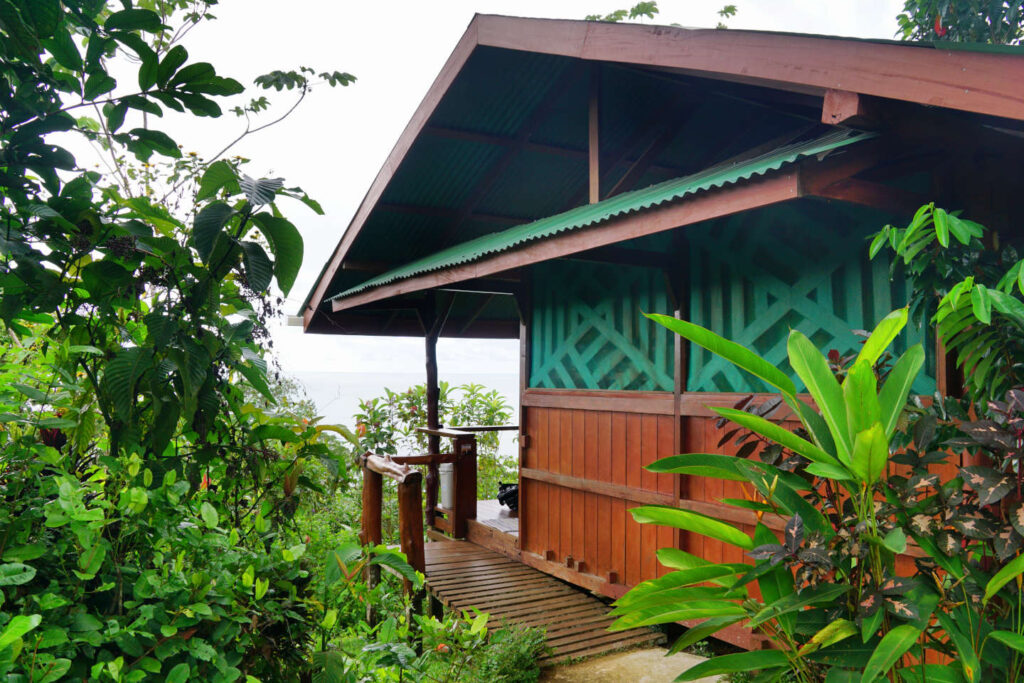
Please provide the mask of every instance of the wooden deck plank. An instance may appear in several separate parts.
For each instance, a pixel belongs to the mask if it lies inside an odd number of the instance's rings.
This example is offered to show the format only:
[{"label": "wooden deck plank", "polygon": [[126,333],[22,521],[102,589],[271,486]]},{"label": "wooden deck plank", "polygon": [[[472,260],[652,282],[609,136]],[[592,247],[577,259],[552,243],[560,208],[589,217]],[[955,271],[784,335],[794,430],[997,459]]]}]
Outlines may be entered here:
[{"label": "wooden deck plank", "polygon": [[646,628],[614,633],[605,629],[615,620],[610,615],[611,608],[600,600],[554,577],[466,541],[443,542],[425,545],[427,586],[429,590],[449,608],[460,610],[474,608],[490,614],[491,623],[545,628],[553,654],[543,660],[543,666],[551,666],[567,658],[586,657],[662,641],[661,633]]}]

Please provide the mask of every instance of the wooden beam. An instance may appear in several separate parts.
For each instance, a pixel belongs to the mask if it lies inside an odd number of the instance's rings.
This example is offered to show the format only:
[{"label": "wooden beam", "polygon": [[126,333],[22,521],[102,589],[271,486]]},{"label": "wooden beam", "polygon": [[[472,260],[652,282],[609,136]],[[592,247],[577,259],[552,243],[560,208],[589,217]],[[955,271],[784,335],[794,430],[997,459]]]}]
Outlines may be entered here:
[{"label": "wooden beam", "polygon": [[657,415],[674,415],[674,395],[670,392],[645,392],[633,391],[627,392],[588,390],[526,389],[521,398],[521,405],[527,407],[548,408]]},{"label": "wooden beam", "polygon": [[[382,202],[377,205],[377,209],[412,215],[432,217],[444,220],[455,220],[460,218],[461,214],[460,210],[440,207],[434,207]],[[485,213],[472,212],[467,216],[472,220],[508,226],[512,226],[530,222],[532,218]]]},{"label": "wooden beam", "polygon": [[1011,54],[923,48],[919,46],[735,30],[725,31],[564,20],[537,20],[481,14],[474,20],[481,45],[596,60],[676,69],[683,73],[725,80],[734,80],[823,96],[826,90],[835,89],[1015,119],[1024,120],[1024,92],[1018,85],[1024,81],[1024,59]]},{"label": "wooden beam", "polygon": [[669,124],[664,126],[634,162],[630,166],[625,173],[608,192],[606,196],[611,197],[633,188],[636,183],[653,164],[657,158],[672,141],[680,131],[680,127]]},{"label": "wooden beam", "polygon": [[830,125],[857,127],[863,126],[869,120],[868,105],[865,97],[855,92],[840,90],[830,89],[824,94],[821,119],[823,123]]},{"label": "wooden beam", "polygon": [[895,187],[858,179],[848,178],[816,191],[816,196],[853,203],[880,209],[897,214],[913,214],[930,200],[925,196]]},{"label": "wooden beam", "polygon": [[600,65],[592,64],[591,69],[590,92],[588,106],[588,173],[589,183],[588,197],[591,204],[597,203],[601,199],[600,192],[600,80],[601,72]]},{"label": "wooden beam", "polygon": [[676,501],[672,495],[634,487],[550,472],[546,470],[530,468],[521,468],[520,473],[522,478],[557,486],[641,504],[660,505],[674,505]]},{"label": "wooden beam", "polygon": [[698,194],[683,202],[666,204],[644,212],[615,217],[602,224],[581,230],[569,231],[473,262],[391,283],[331,302],[334,312],[393,297],[479,277],[484,277],[543,261],[550,260],[716,218],[797,198],[800,194],[797,170],[791,168],[775,172],[770,176],[748,181],[720,190]]}]

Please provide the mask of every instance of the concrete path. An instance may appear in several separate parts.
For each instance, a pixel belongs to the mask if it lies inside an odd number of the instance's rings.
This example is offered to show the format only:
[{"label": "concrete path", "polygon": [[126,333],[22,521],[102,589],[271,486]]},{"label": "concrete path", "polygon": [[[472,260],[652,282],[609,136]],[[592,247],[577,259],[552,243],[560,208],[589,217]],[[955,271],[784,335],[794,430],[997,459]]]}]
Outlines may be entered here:
[{"label": "concrete path", "polygon": [[[589,660],[580,663],[553,667],[544,671],[540,680],[545,683],[670,683],[683,671],[703,661],[704,658],[686,653],[679,653],[665,658],[665,648],[649,648],[620,653]],[[719,683],[725,679],[719,676],[713,676],[699,679],[698,683]]]}]

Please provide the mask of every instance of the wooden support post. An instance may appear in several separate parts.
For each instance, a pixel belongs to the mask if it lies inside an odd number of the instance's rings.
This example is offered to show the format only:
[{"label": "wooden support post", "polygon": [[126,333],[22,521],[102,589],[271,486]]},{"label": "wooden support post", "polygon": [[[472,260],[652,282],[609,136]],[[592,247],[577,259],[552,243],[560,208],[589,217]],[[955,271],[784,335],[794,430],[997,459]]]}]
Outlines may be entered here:
[{"label": "wooden support post", "polygon": [[600,91],[600,76],[601,72],[599,64],[592,64],[590,92],[588,115],[589,128],[588,143],[589,178],[589,204],[597,203],[600,199],[600,148],[599,141],[600,113],[599,109]]},{"label": "wooden support post", "polygon": [[454,438],[453,448],[457,457],[454,469],[454,508],[452,512],[452,536],[456,538],[465,538],[468,532],[468,525],[467,520],[476,519],[477,461],[476,437],[471,434]]},{"label": "wooden support post", "polygon": [[[422,483],[422,473],[415,471],[406,475],[398,485],[398,507],[400,546],[402,551],[406,556],[408,563],[416,570],[425,574],[423,519],[421,515],[422,503],[421,491]],[[410,581],[405,580],[405,587],[407,592],[411,592],[412,588]]]},{"label": "wooden support post", "polygon": [[[364,546],[376,546],[382,542],[381,512],[382,508],[382,475],[372,470],[367,467],[367,456],[363,456],[362,461],[363,486],[362,493],[361,541]],[[368,590],[374,587],[380,582],[380,566],[367,564],[364,571],[365,580]],[[368,602],[366,609],[366,622],[372,626],[376,624],[376,611],[373,605]]]},{"label": "wooden support post", "polygon": [[[433,335],[428,332],[425,342],[426,350],[426,390],[427,424],[428,428],[435,429],[439,428],[439,396],[438,373],[436,354],[437,335]],[[439,470],[438,465],[432,463],[427,466],[425,519],[428,527],[434,527],[436,513],[435,509],[438,501],[439,477]],[[428,436],[428,454],[435,455],[440,453],[440,437],[432,434]]]}]

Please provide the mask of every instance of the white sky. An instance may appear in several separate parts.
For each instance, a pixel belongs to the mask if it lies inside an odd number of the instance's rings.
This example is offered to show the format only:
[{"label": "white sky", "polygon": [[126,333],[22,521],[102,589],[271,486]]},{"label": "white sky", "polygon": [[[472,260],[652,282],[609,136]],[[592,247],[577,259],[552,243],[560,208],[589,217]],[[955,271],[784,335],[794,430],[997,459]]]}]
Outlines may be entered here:
[{"label": "white sky", "polygon": [[[302,67],[352,72],[359,80],[348,88],[317,88],[287,121],[247,139],[233,151],[252,159],[250,175],[283,176],[289,185],[300,185],[323,205],[326,215],[320,218],[299,204],[281,207],[302,232],[305,242],[305,262],[285,307],[288,314],[295,314],[392,146],[475,13],[578,19],[634,4],[633,0],[436,0],[395,0],[385,3],[342,0],[221,0],[216,21],[197,27],[185,40],[192,57],[213,62],[220,73],[237,78],[249,87],[254,77],[272,70]],[[893,37],[902,0],[732,0],[739,10],[729,27],[882,38]],[[289,371],[420,372],[423,366],[422,340],[306,335],[298,327],[274,330],[275,345],[283,368]],[[439,347],[440,372],[516,372],[518,343],[443,340]],[[176,139],[190,149],[210,156],[240,131],[240,122],[231,115],[175,132]],[[725,0],[661,0],[657,23],[676,23],[686,26],[714,26]],[[268,95],[281,112],[292,100],[288,92]]]}]

